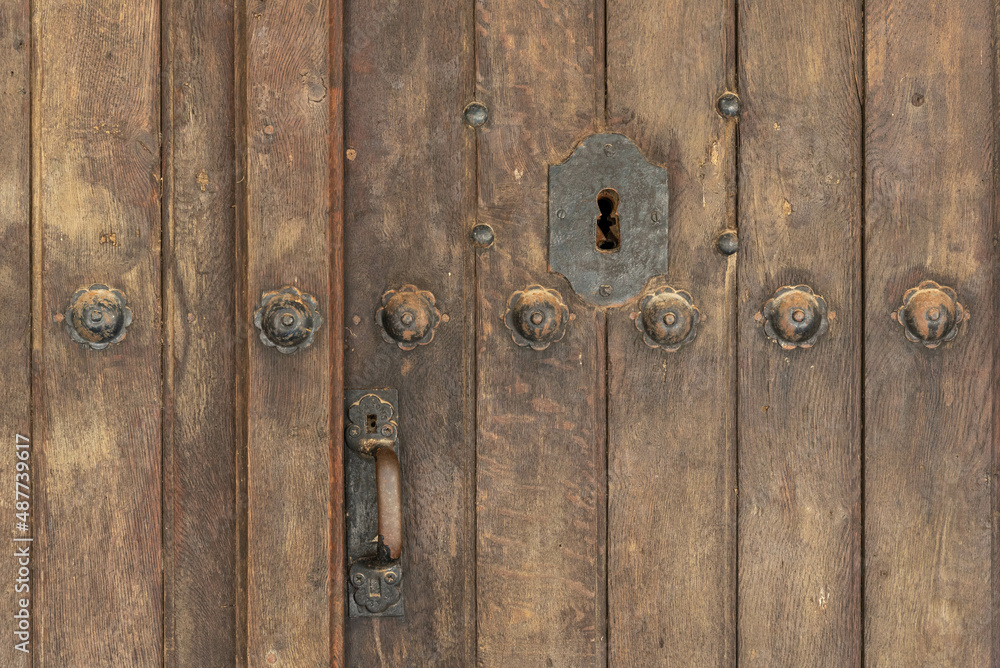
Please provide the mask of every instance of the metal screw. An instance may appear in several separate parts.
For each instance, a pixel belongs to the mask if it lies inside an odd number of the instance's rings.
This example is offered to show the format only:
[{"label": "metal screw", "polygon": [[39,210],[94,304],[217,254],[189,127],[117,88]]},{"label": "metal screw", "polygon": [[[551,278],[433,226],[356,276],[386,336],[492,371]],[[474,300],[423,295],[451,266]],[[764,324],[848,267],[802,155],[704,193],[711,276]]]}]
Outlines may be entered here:
[{"label": "metal screw", "polygon": [[488,110],[486,106],[480,102],[472,102],[464,108],[464,118],[466,123],[472,127],[481,127],[488,119]]},{"label": "metal screw", "polygon": [[616,150],[615,146],[610,143],[606,143],[603,148],[605,155],[609,157],[614,155]]},{"label": "metal screw", "polygon": [[471,233],[472,239],[475,245],[481,248],[488,248],[494,243],[495,235],[491,226],[487,224],[477,224],[473,229]]},{"label": "metal screw", "polygon": [[940,310],[937,308],[933,308],[928,311],[927,316],[929,320],[936,321],[940,318]]},{"label": "metal screw", "polygon": [[654,222],[659,222],[660,218],[660,214],[659,211],[653,211],[651,215],[651,220]]},{"label": "metal screw", "polygon": [[360,586],[364,584],[365,580],[365,576],[360,573],[356,573],[353,578],[353,581],[356,586]]},{"label": "metal screw", "polygon": [[609,297],[613,291],[611,285],[602,285],[599,289],[599,294],[604,297]]},{"label": "metal screw", "polygon": [[281,318],[281,324],[287,327],[291,327],[294,322],[294,317],[290,314],[285,313]]},{"label": "metal screw", "polygon": [[93,322],[100,322],[104,316],[102,312],[98,310],[95,310],[90,312],[90,320]]},{"label": "metal screw", "polygon": [[805,319],[806,315],[804,311],[800,309],[795,309],[792,314],[792,319],[796,322],[801,322]]},{"label": "metal screw", "polygon": [[669,312],[664,315],[663,320],[666,325],[672,325],[676,322],[676,318],[675,313]]},{"label": "metal screw", "polygon": [[413,324],[414,320],[414,314],[407,312],[402,314],[400,318],[401,323],[406,326]]},{"label": "metal screw", "polygon": [[717,103],[717,109],[719,114],[727,118],[735,118],[739,116],[741,112],[741,102],[739,97],[735,93],[727,92],[718,98]]},{"label": "metal screw", "polygon": [[544,317],[542,313],[538,311],[536,311],[531,314],[530,319],[531,322],[536,325],[540,325],[543,321]]},{"label": "metal screw", "polygon": [[387,584],[394,584],[396,580],[396,576],[395,573],[390,572],[386,572],[384,578]]},{"label": "metal screw", "polygon": [[735,253],[738,249],[738,237],[736,231],[728,230],[719,236],[716,243],[719,252],[727,256]]},{"label": "metal screw", "polygon": [[563,209],[559,209],[556,214],[558,218],[563,219],[566,217],[566,211]]}]

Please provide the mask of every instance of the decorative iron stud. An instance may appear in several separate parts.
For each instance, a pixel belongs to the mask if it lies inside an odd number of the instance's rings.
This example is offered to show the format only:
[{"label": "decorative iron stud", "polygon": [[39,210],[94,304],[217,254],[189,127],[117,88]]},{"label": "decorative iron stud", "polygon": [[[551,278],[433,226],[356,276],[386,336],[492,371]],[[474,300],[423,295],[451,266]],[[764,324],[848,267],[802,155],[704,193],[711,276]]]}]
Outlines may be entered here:
[{"label": "decorative iron stud", "polygon": [[539,351],[562,339],[566,333],[567,323],[570,318],[568,309],[559,292],[539,285],[530,285],[523,290],[514,292],[508,300],[504,321],[511,334],[512,339],[517,345]]},{"label": "decorative iron stud", "polygon": [[677,291],[667,285],[647,294],[641,299],[639,312],[635,314],[635,325],[643,335],[644,342],[651,347],[658,347],[670,352],[676,351],[682,346],[693,341],[697,334],[697,325],[703,317],[693,302],[691,295],[685,291]]},{"label": "decorative iron stud", "polygon": [[891,316],[903,326],[906,338],[915,343],[920,343],[928,348],[935,348],[943,343],[953,340],[958,334],[960,324],[969,318],[969,314],[958,300],[956,291],[949,287],[940,285],[934,281],[926,280],[904,294],[902,304]]},{"label": "decorative iron stud", "polygon": [[263,293],[260,305],[254,313],[254,323],[260,332],[260,340],[269,347],[276,347],[279,352],[289,354],[308,347],[312,344],[316,332],[322,324],[322,318],[318,311],[317,301],[312,295],[301,292],[293,286],[287,286],[276,291]]},{"label": "decorative iron stud", "polygon": [[827,330],[829,326],[826,300],[806,285],[780,287],[756,316],[757,321],[763,324],[766,335],[785,349],[812,347]]},{"label": "decorative iron stud", "polygon": [[123,292],[103,284],[94,284],[87,288],[82,288],[73,294],[64,315],[65,326],[72,340],[95,350],[102,350],[125,339],[127,327],[132,323],[132,311],[127,305],[127,297]]},{"label": "decorative iron stud", "polygon": [[381,335],[386,342],[395,344],[401,349],[406,351],[414,349],[419,345],[427,345],[433,340],[437,326],[441,320],[441,313],[435,306],[436,301],[432,292],[421,290],[413,285],[405,285],[397,290],[389,290],[382,295],[380,308],[376,311],[375,319],[380,328]]}]

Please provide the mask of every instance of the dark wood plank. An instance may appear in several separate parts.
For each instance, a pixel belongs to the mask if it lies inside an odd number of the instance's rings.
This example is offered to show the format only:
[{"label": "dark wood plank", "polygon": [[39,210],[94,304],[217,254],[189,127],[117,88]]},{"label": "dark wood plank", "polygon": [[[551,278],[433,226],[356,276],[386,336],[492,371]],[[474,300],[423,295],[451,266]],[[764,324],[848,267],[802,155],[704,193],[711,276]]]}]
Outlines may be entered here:
[{"label": "dark wood plank", "polygon": [[[396,388],[399,394],[404,540],[402,553],[405,618],[349,619],[347,630],[348,666],[475,665],[475,500],[472,362],[474,313],[473,253],[469,237],[475,204],[475,133],[464,126],[462,112],[474,89],[472,3],[402,3],[390,6],[375,0],[359,0],[348,4],[346,14],[345,121],[346,381],[349,389]],[[410,284],[432,292],[444,317],[430,344],[405,351],[383,340],[374,317],[383,292]]]},{"label": "dark wood plank", "polygon": [[168,0],[163,7],[164,254],[164,422],[164,512],[165,662],[167,666],[230,665],[235,661],[237,593],[236,455],[235,332],[246,328],[236,305],[234,126],[234,5]]},{"label": "dark wood plank", "polygon": [[[989,0],[906,2],[869,0],[867,10],[866,186],[867,190],[866,281],[866,338],[865,556],[866,662],[874,666],[920,665],[997,666],[991,573],[992,484],[995,442],[991,412],[996,385],[991,375],[996,340],[994,142],[994,5]],[[955,340],[932,351],[905,339],[902,328],[888,316],[901,304],[904,292],[927,278],[952,287],[972,316]]]},{"label": "dark wood plank", "polygon": [[245,102],[247,314],[259,303],[262,293],[290,285],[316,297],[324,321],[311,347],[288,356],[265,346],[254,336],[249,343],[248,390],[247,652],[249,665],[329,666],[331,650],[331,591],[342,592],[340,583],[331,582],[331,441],[332,397],[331,344],[338,339],[330,330],[332,257],[330,164],[327,140],[330,127],[330,3],[283,4],[254,0],[246,5],[247,60]]},{"label": "dark wood plank", "polygon": [[[609,664],[627,666],[676,665],[729,666],[735,662],[735,537],[736,507],[734,318],[737,257],[719,254],[714,239],[726,228],[731,206],[728,192],[734,180],[735,121],[726,121],[715,110],[715,99],[732,84],[734,16],[722,3],[694,3],[681,0],[644,0],[607,5],[608,110],[610,127],[634,139],[648,159],[668,167],[670,178],[668,285],[691,292],[703,318],[695,342],[674,353],[648,347],[634,323],[635,303],[608,312],[609,390],[608,436],[609,460],[608,570]],[[683,14],[684,20],[663,20]]]},{"label": "dark wood plank", "polygon": [[[860,663],[860,389],[861,80],[861,3],[836,0],[768,0],[739,4],[740,86],[744,104],[739,136],[739,206],[741,241],[739,268],[739,661],[748,665],[791,666],[854,666]],[[785,350],[767,339],[754,317],[779,286],[807,284],[826,300],[834,316],[829,331],[810,349]]]},{"label": "dark wood plank", "polygon": [[330,529],[331,533],[329,603],[330,609],[330,666],[344,666],[347,660],[345,643],[347,607],[345,594],[346,570],[346,543],[344,460],[342,448],[345,420],[343,411],[336,408],[344,405],[346,331],[344,325],[345,270],[344,263],[344,193],[345,156],[344,141],[345,21],[343,0],[334,0],[329,7],[329,130],[328,134],[330,207],[330,304],[328,316],[330,336],[331,413],[330,498]]},{"label": "dark wood plank", "polygon": [[[0,288],[11,313],[19,314],[7,326],[0,352],[0,372],[4,380],[0,385],[0,436],[3,440],[2,470],[10,472],[10,482],[0,494],[0,516],[13,523],[17,500],[15,482],[31,485],[33,463],[29,454],[29,471],[16,472],[18,443],[28,443],[27,451],[31,452],[31,387],[30,364],[32,297],[30,231],[30,55],[31,51],[30,6],[28,0],[0,0],[0,149],[0,248]],[[7,589],[9,593],[0,600],[0,618],[14,620],[21,607],[19,600],[32,600],[33,592],[20,589],[25,583],[10,584]],[[30,665],[29,655],[15,647],[24,641],[11,635],[0,647],[0,665],[18,667]],[[4,560],[2,568],[18,577],[19,559],[13,552],[24,546],[16,545]],[[12,526],[8,535],[22,538],[31,536],[30,531],[19,530]],[[23,648],[30,650],[31,642]],[[29,615],[33,612],[29,602]]]},{"label": "dark wood plank", "polygon": [[[152,0],[92,3],[81,0],[34,2],[33,152],[35,257],[41,304],[34,340],[37,380],[34,402],[38,464],[36,649],[35,666],[158,666],[162,664],[161,461],[160,189],[159,104],[159,4]],[[125,291],[135,319],[122,343],[98,352],[71,342],[61,316],[76,289],[102,282]]]},{"label": "dark wood plank", "polygon": [[[479,134],[478,222],[491,224],[497,237],[494,247],[477,255],[478,301],[478,428],[477,493],[479,665],[485,666],[530,665],[599,666],[606,662],[605,609],[605,315],[578,299],[564,279],[547,271],[547,166],[565,160],[579,140],[596,130],[603,121],[603,51],[597,44],[604,17],[594,15],[599,2],[574,1],[544,6],[527,0],[477,2],[477,97],[490,109],[490,118]],[[510,294],[536,282],[559,291],[574,317],[564,338],[541,352],[515,345],[503,319]]]}]

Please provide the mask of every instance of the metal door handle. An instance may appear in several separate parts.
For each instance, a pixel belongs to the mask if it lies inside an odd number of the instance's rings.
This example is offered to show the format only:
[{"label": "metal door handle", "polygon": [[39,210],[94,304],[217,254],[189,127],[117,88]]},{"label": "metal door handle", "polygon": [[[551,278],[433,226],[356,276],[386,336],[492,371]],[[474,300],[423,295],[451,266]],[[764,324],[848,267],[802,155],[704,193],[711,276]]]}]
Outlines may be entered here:
[{"label": "metal door handle", "polygon": [[353,591],[348,602],[351,617],[378,616],[403,616],[401,584],[402,576],[401,556],[403,539],[402,518],[401,473],[398,455],[397,393],[393,389],[348,392],[348,426],[346,431],[347,459],[345,468],[347,489],[347,549],[350,566],[349,581]]},{"label": "metal door handle", "polygon": [[378,517],[378,533],[392,560],[399,559],[402,546],[401,488],[399,460],[393,447],[381,447],[376,450],[376,478]]}]

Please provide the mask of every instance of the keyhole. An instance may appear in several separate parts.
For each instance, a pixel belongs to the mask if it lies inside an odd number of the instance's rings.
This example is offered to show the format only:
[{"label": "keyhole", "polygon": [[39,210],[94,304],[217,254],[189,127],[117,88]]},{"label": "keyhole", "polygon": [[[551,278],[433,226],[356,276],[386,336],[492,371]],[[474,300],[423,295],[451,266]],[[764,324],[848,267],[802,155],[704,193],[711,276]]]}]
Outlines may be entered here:
[{"label": "keyhole", "polygon": [[607,188],[598,192],[597,203],[600,213],[597,217],[596,236],[596,247],[598,251],[609,253],[618,251],[620,247],[620,238],[619,217],[617,210],[619,203],[619,194],[613,189]]},{"label": "keyhole", "polygon": [[373,414],[366,415],[366,434],[373,434],[377,433],[377,415]]}]

